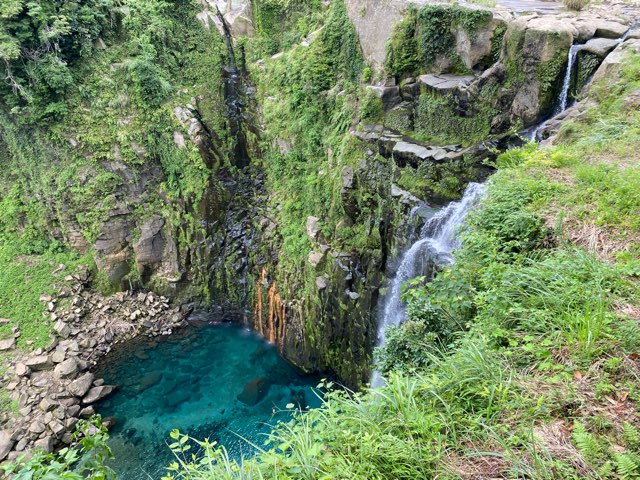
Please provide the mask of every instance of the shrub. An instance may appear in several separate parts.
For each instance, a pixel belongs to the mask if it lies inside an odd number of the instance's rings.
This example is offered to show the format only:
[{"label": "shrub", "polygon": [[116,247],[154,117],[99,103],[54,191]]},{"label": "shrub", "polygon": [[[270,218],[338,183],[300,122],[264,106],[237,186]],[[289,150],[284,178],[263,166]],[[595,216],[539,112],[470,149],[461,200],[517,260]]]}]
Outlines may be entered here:
[{"label": "shrub", "polygon": [[581,11],[587,7],[590,3],[590,0],[563,0],[564,5],[565,5],[568,9],[576,11]]}]

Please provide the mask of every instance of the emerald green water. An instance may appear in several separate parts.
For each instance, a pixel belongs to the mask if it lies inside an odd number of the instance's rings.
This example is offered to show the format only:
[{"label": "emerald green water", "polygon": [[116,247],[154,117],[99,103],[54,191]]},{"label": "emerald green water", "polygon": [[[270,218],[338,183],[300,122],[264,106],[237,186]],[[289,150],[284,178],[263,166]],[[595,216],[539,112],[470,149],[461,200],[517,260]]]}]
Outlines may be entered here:
[{"label": "emerald green water", "polygon": [[[253,455],[255,450],[246,440],[261,446],[275,422],[291,418],[285,407],[289,402],[303,408],[319,406],[320,401],[314,390],[320,378],[303,375],[280,357],[274,348],[249,331],[238,326],[226,324],[191,327],[180,333],[157,340],[141,340],[109,355],[107,364],[101,366],[97,372],[109,384],[118,385],[118,391],[97,405],[96,409],[103,417],[115,417],[116,423],[110,432],[110,445],[116,458],[112,466],[122,480],[160,479],[173,457],[167,445],[170,431],[175,428],[194,437],[216,440],[227,448],[231,456],[237,459]],[[251,381],[260,386],[240,394]]]}]

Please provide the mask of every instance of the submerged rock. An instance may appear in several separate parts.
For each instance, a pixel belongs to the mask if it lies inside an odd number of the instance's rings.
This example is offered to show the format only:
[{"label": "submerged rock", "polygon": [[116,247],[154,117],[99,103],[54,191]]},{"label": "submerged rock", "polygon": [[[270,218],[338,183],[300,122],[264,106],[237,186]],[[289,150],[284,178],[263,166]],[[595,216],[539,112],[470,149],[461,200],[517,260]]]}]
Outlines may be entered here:
[{"label": "submerged rock", "polygon": [[191,392],[187,390],[174,390],[171,394],[167,395],[164,402],[166,406],[171,407],[169,408],[174,408],[190,399],[191,395]]},{"label": "submerged rock", "polygon": [[140,393],[154,386],[159,383],[162,378],[162,372],[158,371],[153,371],[155,372],[151,372],[143,377],[142,378],[135,389],[139,393]]},{"label": "submerged rock", "polygon": [[251,381],[245,385],[242,393],[237,396],[237,399],[243,403],[250,406],[254,406],[266,397],[269,391],[271,384],[268,379],[261,377]]}]

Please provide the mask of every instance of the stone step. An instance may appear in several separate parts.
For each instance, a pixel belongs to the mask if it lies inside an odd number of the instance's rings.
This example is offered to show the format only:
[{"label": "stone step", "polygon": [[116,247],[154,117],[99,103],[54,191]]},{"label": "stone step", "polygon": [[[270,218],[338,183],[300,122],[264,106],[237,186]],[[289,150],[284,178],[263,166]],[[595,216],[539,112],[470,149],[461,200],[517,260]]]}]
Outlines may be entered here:
[{"label": "stone step", "polygon": [[471,75],[467,76],[457,76],[450,74],[427,74],[419,77],[418,79],[421,86],[433,91],[443,94],[451,93],[456,90],[460,90],[465,88],[473,81],[475,77]]}]

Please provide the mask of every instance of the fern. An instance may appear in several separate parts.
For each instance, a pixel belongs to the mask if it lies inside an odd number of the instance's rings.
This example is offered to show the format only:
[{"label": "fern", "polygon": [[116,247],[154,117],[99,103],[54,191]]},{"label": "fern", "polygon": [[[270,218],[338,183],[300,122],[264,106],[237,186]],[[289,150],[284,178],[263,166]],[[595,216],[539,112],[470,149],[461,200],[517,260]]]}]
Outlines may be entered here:
[{"label": "fern", "polygon": [[612,461],[607,460],[597,471],[596,478],[603,479],[609,479],[615,477],[615,467]]},{"label": "fern", "polygon": [[582,455],[589,461],[595,461],[599,458],[601,451],[601,447],[595,438],[588,432],[583,424],[579,423],[575,423],[575,424],[572,436],[575,444]]},{"label": "fern", "polygon": [[640,478],[640,457],[637,455],[629,453],[615,453],[614,455],[616,466],[616,471],[622,480],[632,479],[636,479]]},{"label": "fern", "polygon": [[636,448],[640,447],[640,432],[637,427],[628,422],[624,422],[623,427],[623,437],[628,447],[632,448]]}]

